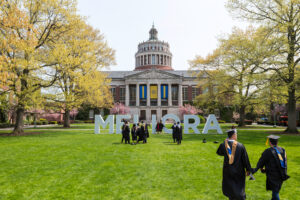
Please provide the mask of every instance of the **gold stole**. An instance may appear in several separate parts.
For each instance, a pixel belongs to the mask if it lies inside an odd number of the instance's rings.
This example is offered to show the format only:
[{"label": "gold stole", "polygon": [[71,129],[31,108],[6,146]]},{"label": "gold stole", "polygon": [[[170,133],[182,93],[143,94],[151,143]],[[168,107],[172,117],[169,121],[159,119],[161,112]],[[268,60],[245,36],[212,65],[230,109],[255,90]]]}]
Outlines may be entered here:
[{"label": "gold stole", "polygon": [[235,152],[236,152],[237,141],[234,141],[232,145],[231,155],[229,155],[228,148],[230,148],[229,144],[228,146],[228,142],[229,141],[225,140],[225,147],[227,154],[227,155],[229,159],[229,164],[232,164],[234,161]]}]

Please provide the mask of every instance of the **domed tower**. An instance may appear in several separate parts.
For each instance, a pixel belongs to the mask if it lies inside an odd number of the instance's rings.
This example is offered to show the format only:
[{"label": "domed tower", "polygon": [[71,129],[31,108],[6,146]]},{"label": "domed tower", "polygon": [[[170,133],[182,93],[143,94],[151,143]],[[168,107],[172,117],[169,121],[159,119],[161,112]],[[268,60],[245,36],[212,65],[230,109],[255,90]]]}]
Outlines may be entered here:
[{"label": "domed tower", "polygon": [[156,29],[153,25],[149,32],[150,37],[148,38],[150,39],[145,42],[139,43],[137,52],[135,55],[136,61],[135,70],[160,69],[158,70],[173,70],[172,65],[172,55],[169,49],[169,44],[163,41],[158,40],[157,36],[157,32],[158,33]]}]

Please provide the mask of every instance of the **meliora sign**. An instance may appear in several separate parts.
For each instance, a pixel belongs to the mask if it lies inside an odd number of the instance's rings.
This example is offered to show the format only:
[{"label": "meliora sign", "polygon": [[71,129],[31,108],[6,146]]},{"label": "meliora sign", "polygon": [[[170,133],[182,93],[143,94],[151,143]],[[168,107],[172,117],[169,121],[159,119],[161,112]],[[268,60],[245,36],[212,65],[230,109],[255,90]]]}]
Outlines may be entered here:
[{"label": "meliora sign", "polygon": [[[105,129],[108,125],[109,127],[109,133],[112,134],[114,133],[114,115],[108,115],[107,119],[104,121],[101,115],[95,115],[95,134],[100,134],[101,127],[103,129]],[[200,118],[196,115],[184,115],[184,133],[187,134],[189,133],[189,129],[192,129],[194,133],[199,134],[201,134],[200,133],[197,127],[200,123]],[[210,114],[207,119],[206,123],[202,132],[202,134],[207,134],[209,130],[215,130],[220,134],[222,134],[222,131],[216,118],[214,114]],[[123,124],[122,120],[130,120],[132,116],[128,115],[116,115],[116,133],[119,134],[121,133],[121,128]],[[180,121],[179,117],[173,114],[166,114],[162,119],[162,123],[165,124],[166,120],[171,119],[172,119],[177,122],[181,122]],[[157,122],[156,115],[152,115],[152,127],[157,127],[156,126]],[[138,123],[139,116],[134,114],[133,119],[133,123]],[[165,127],[162,129],[167,133],[172,133],[172,130]],[[189,119],[194,119],[194,123],[189,123]],[[152,128],[152,133],[154,134],[156,133],[156,129]]]}]

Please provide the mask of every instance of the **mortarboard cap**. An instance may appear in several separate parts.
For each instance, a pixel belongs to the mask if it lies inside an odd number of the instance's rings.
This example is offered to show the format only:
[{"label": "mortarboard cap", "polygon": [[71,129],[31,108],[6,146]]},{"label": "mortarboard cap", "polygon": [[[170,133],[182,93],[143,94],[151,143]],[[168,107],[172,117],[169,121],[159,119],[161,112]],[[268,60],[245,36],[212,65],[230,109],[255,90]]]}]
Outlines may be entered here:
[{"label": "mortarboard cap", "polygon": [[267,136],[268,139],[267,138],[266,145],[268,144],[268,140],[271,140],[270,141],[273,145],[277,145],[277,140],[281,137],[279,136],[274,135],[271,135]]},{"label": "mortarboard cap", "polygon": [[237,133],[236,129],[231,129],[226,131],[228,135],[229,139],[234,133]]},{"label": "mortarboard cap", "polygon": [[279,136],[274,135],[271,135],[267,136],[267,138],[275,140],[277,140],[281,137]]}]

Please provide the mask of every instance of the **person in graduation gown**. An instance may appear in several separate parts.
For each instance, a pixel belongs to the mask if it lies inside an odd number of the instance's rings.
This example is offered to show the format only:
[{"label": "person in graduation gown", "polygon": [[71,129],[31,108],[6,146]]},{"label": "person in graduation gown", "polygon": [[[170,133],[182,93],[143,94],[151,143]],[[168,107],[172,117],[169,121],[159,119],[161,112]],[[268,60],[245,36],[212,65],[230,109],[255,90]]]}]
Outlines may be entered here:
[{"label": "person in graduation gown", "polygon": [[180,124],[180,122],[177,122],[176,130],[177,134],[176,136],[177,136],[176,140],[177,138],[177,144],[181,144],[182,136],[182,128]]},{"label": "person in graduation gown", "polygon": [[121,134],[122,132],[122,138],[121,142],[122,144],[125,139],[124,133],[125,127],[125,122],[124,122],[121,129],[122,129]]},{"label": "person in graduation gown", "polygon": [[164,125],[160,119],[159,128],[160,132],[162,133],[162,132]]},{"label": "person in graduation gown", "polygon": [[131,130],[132,144],[136,144],[137,142],[137,125],[135,124],[133,124],[133,126]]},{"label": "person in graduation gown", "polygon": [[223,173],[222,188],[223,194],[231,200],[242,200],[246,199],[245,188],[245,184],[246,172],[248,176],[252,170],[251,166],[246,149],[242,143],[237,142],[237,130],[230,130],[226,132],[228,133],[228,137],[219,147],[217,151],[217,155],[224,156],[223,167]]},{"label": "person in graduation gown", "polygon": [[160,122],[157,122],[156,127],[155,126],[156,132],[157,134],[161,133],[160,128]]},{"label": "person in graduation gown", "polygon": [[123,135],[125,140],[125,144],[130,144],[130,131],[129,124],[126,120],[125,123],[123,131]]},{"label": "person in graduation gown", "polygon": [[277,146],[279,136],[271,135],[268,138],[269,142],[265,143],[270,145],[270,148],[266,149],[262,154],[259,160],[255,169],[254,168],[254,173],[260,169],[261,169],[261,172],[266,173],[267,178],[266,181],[266,189],[272,191],[272,200],[279,200],[279,194],[283,181],[287,180],[289,177],[287,174],[287,161],[286,152],[284,148]]},{"label": "person in graduation gown", "polygon": [[174,144],[176,141],[176,134],[177,134],[176,130],[177,132],[176,128],[177,126],[175,121],[171,128],[172,130],[172,136]]},{"label": "person in graduation gown", "polygon": [[141,121],[140,130],[140,134],[139,141],[143,141],[143,143],[146,143],[146,140],[145,142],[146,138],[145,131],[145,126],[143,122],[144,121]]},{"label": "person in graduation gown", "polygon": [[136,133],[138,138],[137,143],[140,143],[138,142],[143,141],[141,133],[141,124],[139,123],[137,124]]}]

